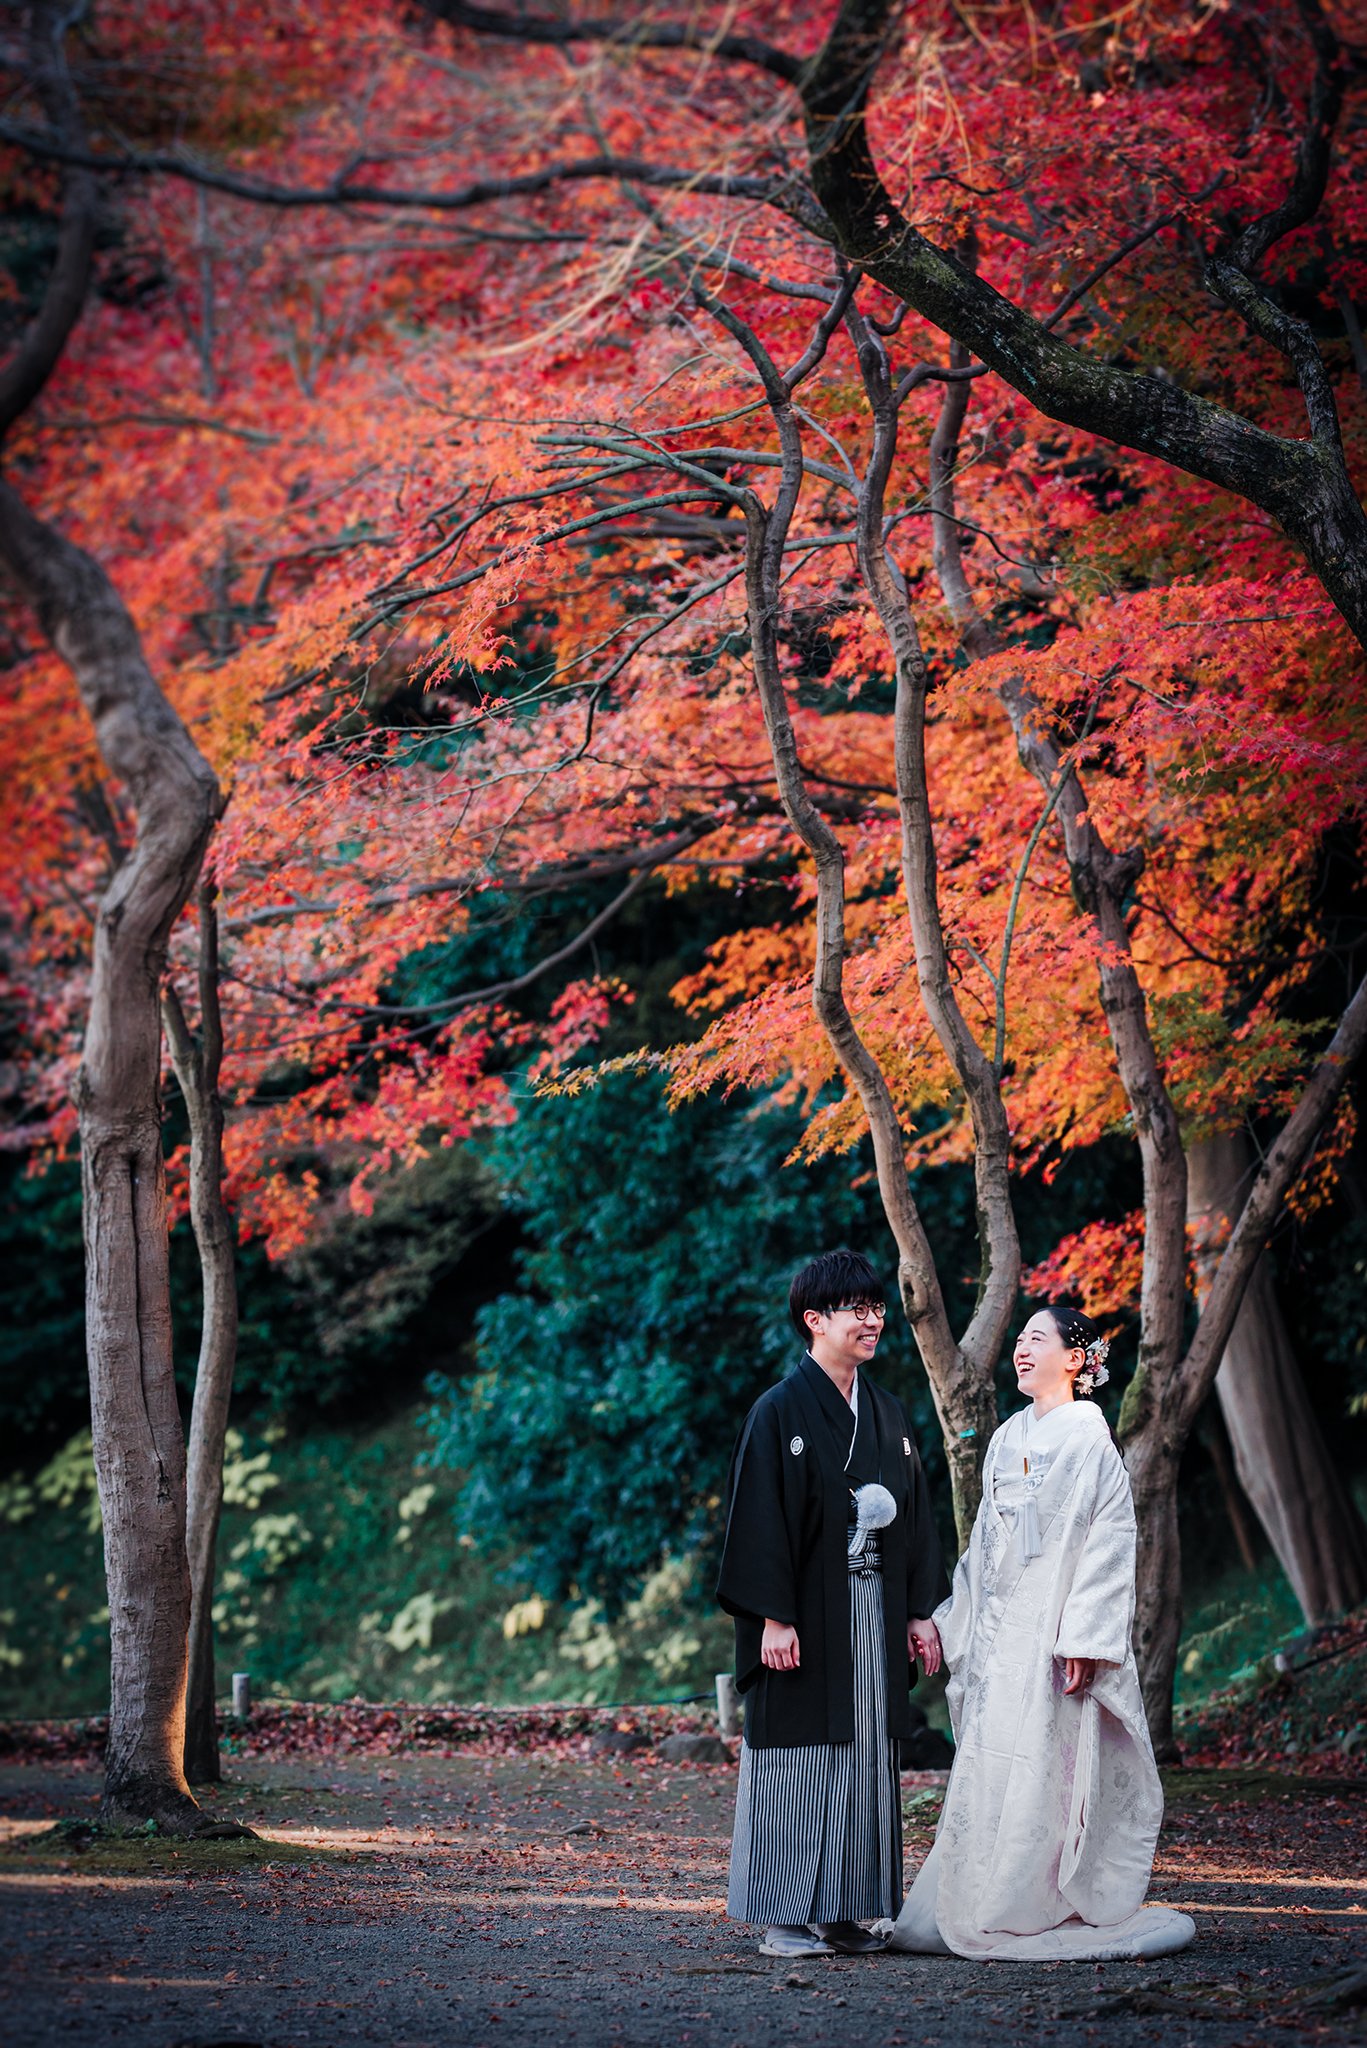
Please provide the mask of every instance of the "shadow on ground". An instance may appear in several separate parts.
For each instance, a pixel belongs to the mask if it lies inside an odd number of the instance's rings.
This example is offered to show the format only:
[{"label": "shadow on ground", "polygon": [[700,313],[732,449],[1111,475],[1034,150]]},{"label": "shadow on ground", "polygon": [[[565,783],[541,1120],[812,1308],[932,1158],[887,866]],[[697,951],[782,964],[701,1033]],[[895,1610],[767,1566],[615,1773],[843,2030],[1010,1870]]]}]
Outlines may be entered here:
[{"label": "shadow on ground", "polygon": [[[1195,1914],[1199,1941],[1187,1954],[1160,1963],[1016,1965],[902,1957],[770,1962],[722,1912],[733,1787],[732,1768],[531,1756],[253,1761],[205,1799],[216,1815],[258,1828],[259,1842],[99,1842],[83,1851],[50,1831],[55,1820],[94,1812],[99,1778],[89,1769],[10,1765],[0,1771],[0,1965],[6,1977],[5,2035],[12,2048],[127,2040],[141,2048],[211,2048],[226,2042],[272,2048],[374,2042],[393,2048],[602,2048],[817,2048],[1001,2048],[1011,2041],[1237,2048],[1273,2027],[1284,2044],[1359,2036],[1367,1958],[1367,1887],[1359,1853],[1367,1807],[1362,1783],[1210,1772],[1175,1775],[1153,1896]],[[928,1846],[939,1799],[934,1779],[907,1783],[909,1871]]]}]

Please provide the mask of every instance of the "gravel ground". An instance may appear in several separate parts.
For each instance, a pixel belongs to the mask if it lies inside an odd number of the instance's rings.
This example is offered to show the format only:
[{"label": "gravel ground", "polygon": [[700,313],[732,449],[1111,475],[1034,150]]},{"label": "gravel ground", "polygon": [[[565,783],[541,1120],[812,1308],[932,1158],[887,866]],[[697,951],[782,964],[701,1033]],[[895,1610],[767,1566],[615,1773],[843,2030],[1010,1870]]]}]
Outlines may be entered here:
[{"label": "gravel ground", "polygon": [[[893,1957],[772,1962],[722,1912],[733,1783],[731,1768],[533,1756],[345,1758],[238,1765],[211,1805],[264,1831],[260,1844],[67,1846],[40,1838],[54,1818],[94,1813],[99,1778],[74,1766],[0,1768],[0,2033],[12,2048],[128,2040],[146,2048],[382,2042],[389,2048],[562,2048],[715,2048],[884,2048],[1036,2041],[1233,2048],[1236,2043],[1361,2039],[1363,2009],[1315,2004],[1350,1966],[1367,1967],[1367,1877],[1363,1876],[1364,1786],[1193,1772],[1175,1780],[1153,1896],[1195,1913],[1199,1940],[1185,1955],[1155,1963],[1018,1965]],[[909,1870],[929,1843],[939,1784],[907,1780]]]}]

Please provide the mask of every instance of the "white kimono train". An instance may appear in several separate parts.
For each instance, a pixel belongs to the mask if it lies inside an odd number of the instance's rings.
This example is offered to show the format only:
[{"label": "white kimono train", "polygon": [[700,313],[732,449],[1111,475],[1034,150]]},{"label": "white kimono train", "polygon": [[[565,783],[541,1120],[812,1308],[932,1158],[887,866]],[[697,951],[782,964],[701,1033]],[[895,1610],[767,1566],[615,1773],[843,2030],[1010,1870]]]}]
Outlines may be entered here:
[{"label": "white kimono train", "polygon": [[[1162,1954],[1184,1947],[1195,1935],[1193,1920],[1166,1907],[1142,1907],[1164,1808],[1130,1641],[1134,1606],[1136,1526],[1128,1476],[1100,1412],[1085,1399],[1063,1404],[1037,1420],[1027,1407],[996,1430],[985,1457],[983,1497],[968,1550],[957,1566],[950,1597],[935,1613],[950,1674],[947,1696],[957,1749],[936,1839],[895,1924],[892,1948],[973,1957],[1050,1960]],[[1066,1657],[1097,1659],[1097,1676],[1088,1694],[1064,1695]]]}]

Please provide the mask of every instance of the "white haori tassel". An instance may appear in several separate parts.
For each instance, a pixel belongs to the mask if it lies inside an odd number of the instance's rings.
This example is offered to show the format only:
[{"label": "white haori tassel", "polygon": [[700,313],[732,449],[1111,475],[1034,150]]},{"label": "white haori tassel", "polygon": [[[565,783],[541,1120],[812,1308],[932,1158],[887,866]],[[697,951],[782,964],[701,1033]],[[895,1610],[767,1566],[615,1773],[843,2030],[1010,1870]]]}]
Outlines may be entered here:
[{"label": "white haori tassel", "polygon": [[855,1489],[853,1494],[856,1510],[856,1523],[848,1544],[849,1555],[853,1556],[862,1549],[869,1534],[890,1524],[895,1518],[897,1510],[895,1500],[889,1490],[880,1483],[872,1482]]},{"label": "white haori tassel", "polygon": [[1015,1519],[1013,1533],[1016,1555],[1022,1562],[1026,1562],[1042,1554],[1041,1534],[1037,1506],[1034,1496],[1030,1495],[1013,1510]]}]

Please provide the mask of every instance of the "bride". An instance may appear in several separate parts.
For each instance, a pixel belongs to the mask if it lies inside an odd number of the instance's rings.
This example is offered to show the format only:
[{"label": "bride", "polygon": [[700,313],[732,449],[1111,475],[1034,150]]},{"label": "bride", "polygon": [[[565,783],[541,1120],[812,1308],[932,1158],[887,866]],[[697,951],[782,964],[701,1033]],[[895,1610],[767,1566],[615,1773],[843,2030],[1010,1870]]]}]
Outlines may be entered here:
[{"label": "bride", "polygon": [[1014,1349],[1019,1388],[1031,1401],[995,1432],[985,1458],[982,1500],[968,1551],[958,1564],[950,1597],[935,1613],[950,1674],[947,1695],[957,1750],[935,1841],[895,1924],[890,1947],[904,1951],[1029,1960],[1154,1955],[1186,1947],[1196,1933],[1192,1919],[1168,1908],[1143,1906],[1162,1814],[1162,1793],[1143,1710],[1132,1646],[1136,1529],[1128,1475],[1091,1393],[1105,1378],[1105,1345],[1092,1321],[1071,1308],[1047,1306],[1030,1317]]}]

